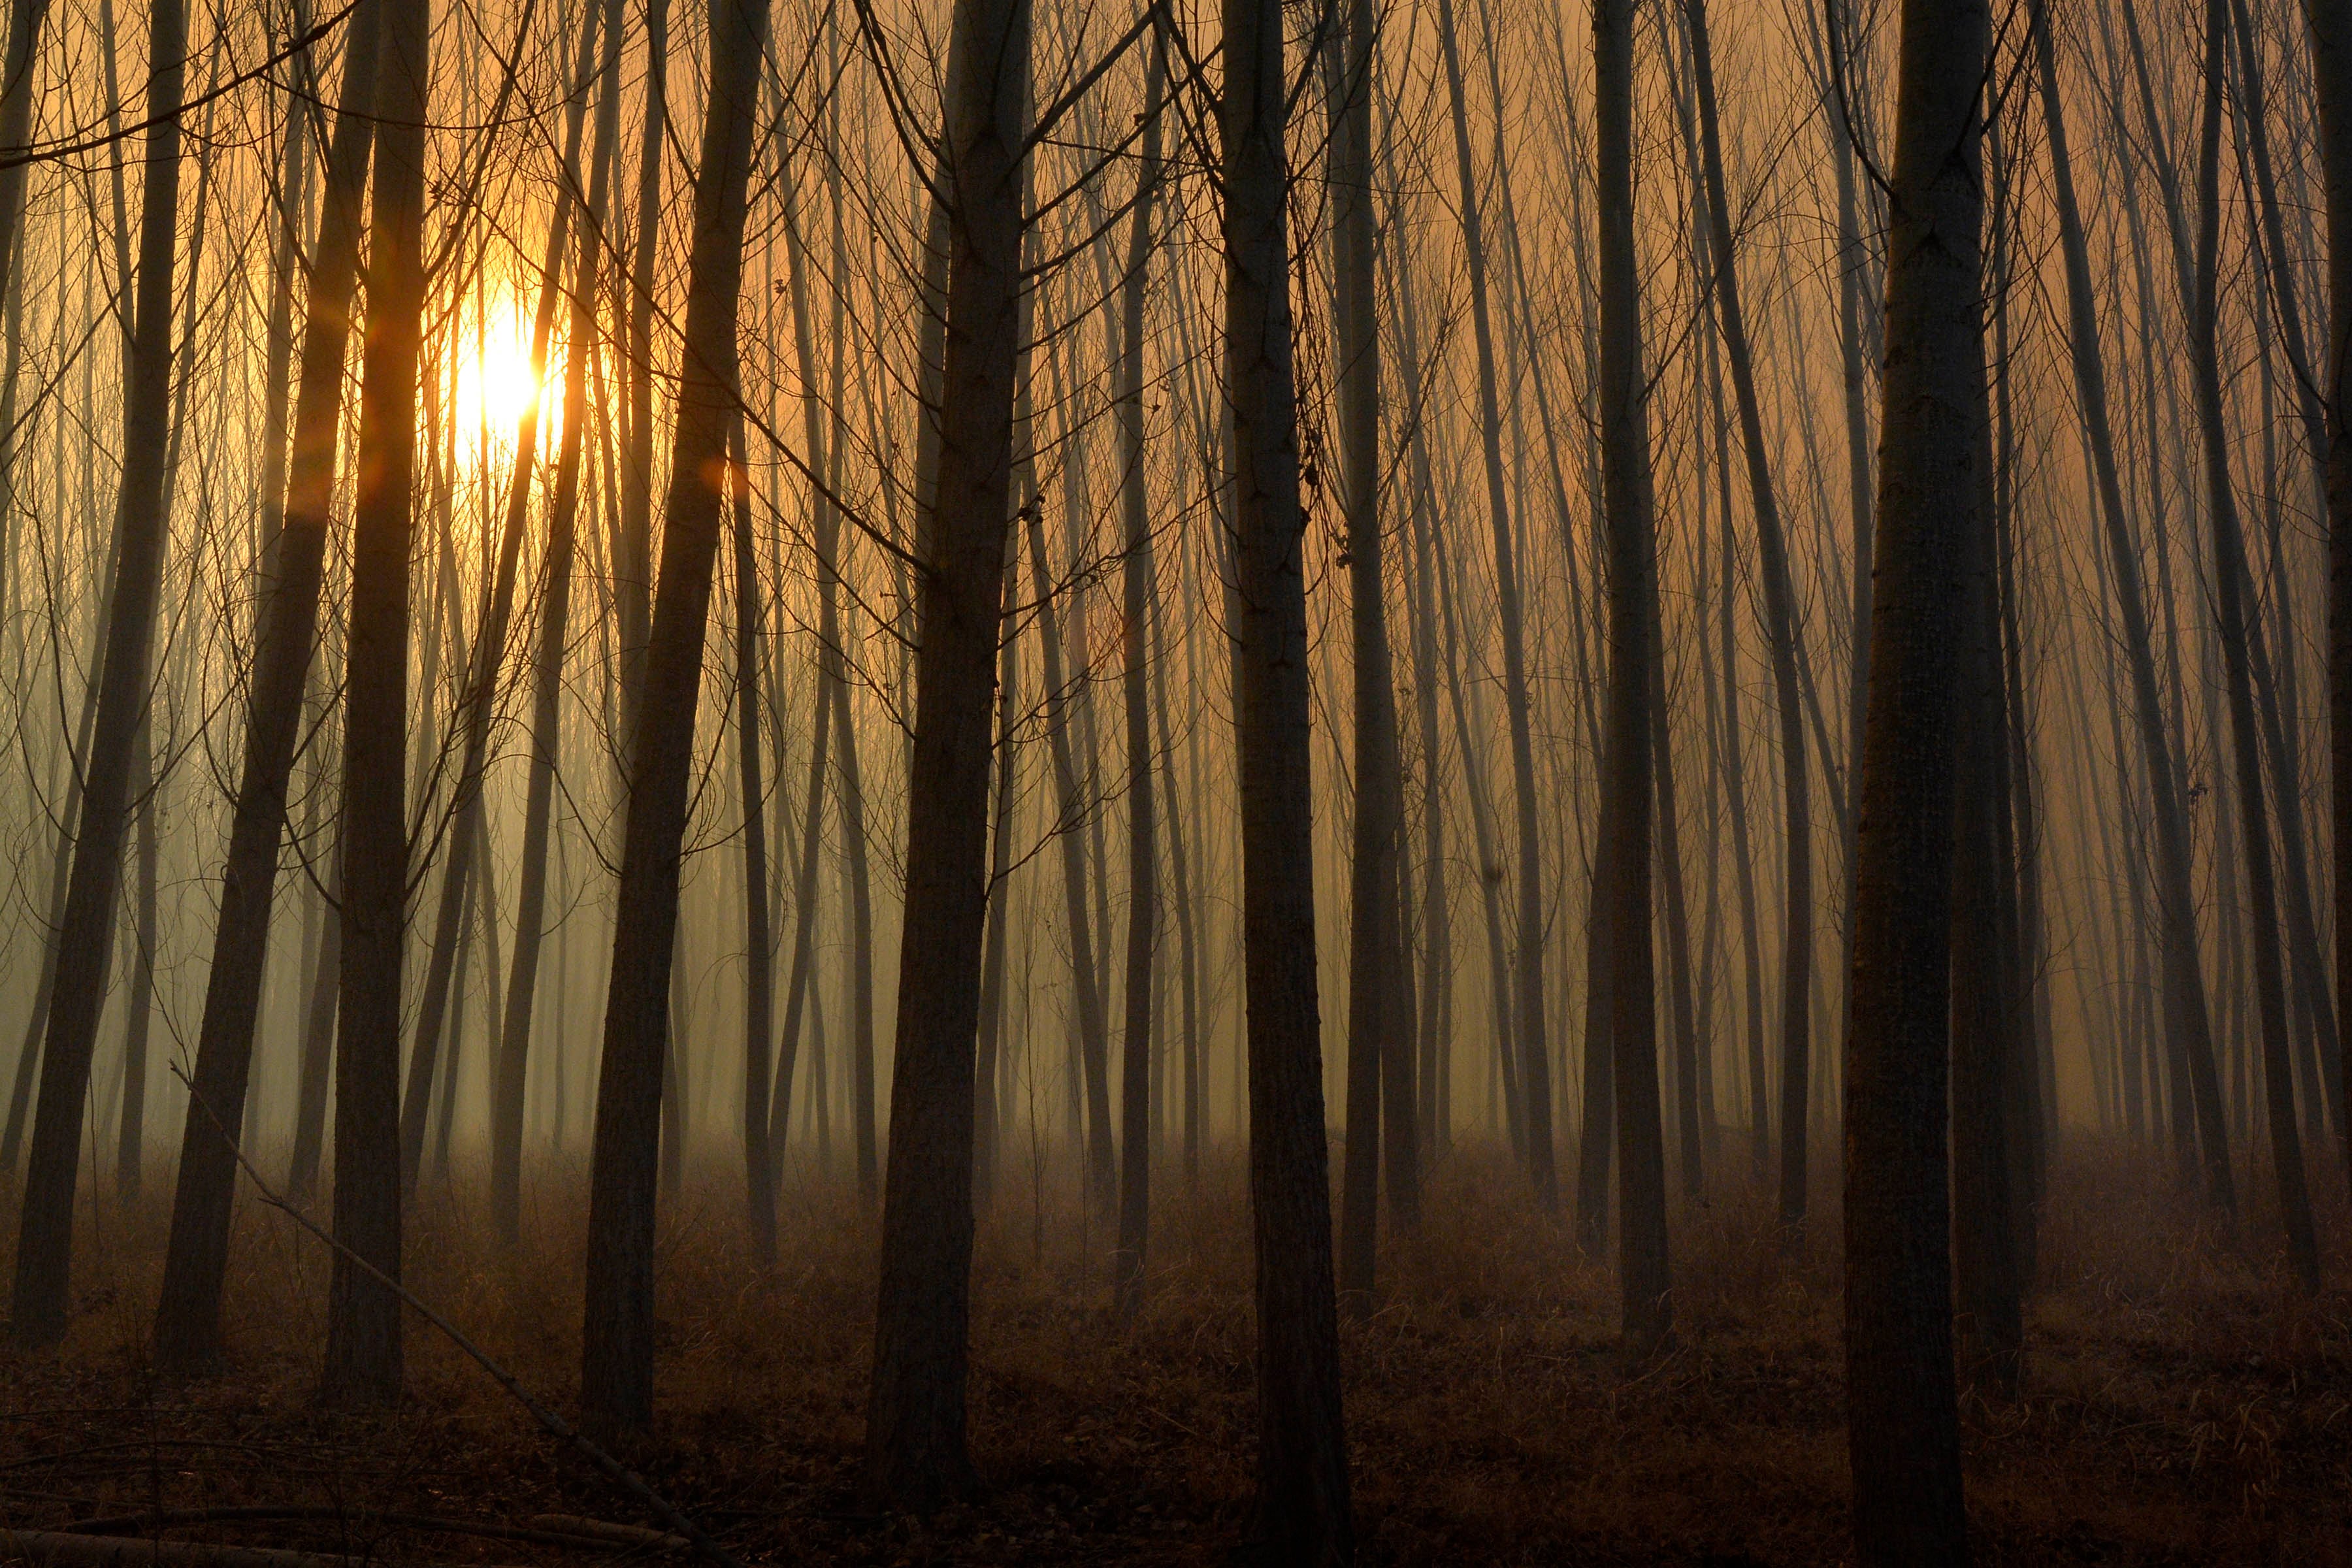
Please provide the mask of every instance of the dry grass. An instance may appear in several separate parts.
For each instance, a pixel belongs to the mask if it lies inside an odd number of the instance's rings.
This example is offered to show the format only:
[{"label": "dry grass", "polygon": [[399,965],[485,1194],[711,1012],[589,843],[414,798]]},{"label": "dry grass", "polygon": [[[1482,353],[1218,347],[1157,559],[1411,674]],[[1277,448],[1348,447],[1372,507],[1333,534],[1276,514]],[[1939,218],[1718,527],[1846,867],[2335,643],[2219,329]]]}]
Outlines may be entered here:
[{"label": "dry grass", "polygon": [[[1247,1224],[1237,1168],[1214,1171],[1199,1194],[1163,1193],[1148,1305],[1129,1326],[1109,1320],[1105,1237],[1014,1174],[982,1232],[975,1283],[971,1435],[985,1496],[927,1521],[860,1518],[854,1490],[874,1272],[874,1226],[850,1190],[801,1186],[774,1274],[756,1275],[738,1245],[735,1183],[715,1165],[673,1206],[662,1249],[661,1428],[635,1457],[654,1479],[751,1558],[795,1563],[1220,1563],[1242,1533],[1254,1451]],[[1463,1154],[1438,1180],[1424,1236],[1388,1247],[1379,1310],[1344,1330],[1356,1500],[1368,1563],[1825,1563],[1844,1554],[1845,1492],[1834,1210],[1826,1204],[1809,1255],[1784,1261],[1767,1239],[1763,1205],[1745,1190],[1675,1214],[1679,1348],[1646,1370],[1613,1355],[1614,1283],[1526,1205],[1514,1173],[1494,1157]],[[2023,1398],[1969,1407],[1969,1462],[1980,1562],[2108,1563],[2352,1563],[2352,1297],[2297,1298],[2268,1254],[2268,1216],[2250,1212],[2242,1247],[2195,1227],[2156,1163],[2078,1146],[2057,1175]],[[58,1356],[0,1356],[0,1522],[31,1526],[161,1506],[294,1502],[514,1521],[545,1510],[635,1518],[586,1466],[551,1447],[479,1373],[419,1322],[409,1335],[410,1403],[394,1418],[331,1417],[310,1409],[328,1259],[280,1215],[246,1205],[231,1283],[234,1377],[172,1387],[151,1376],[144,1348],[166,1215],[162,1198],[134,1214],[91,1207],[73,1337]],[[478,1182],[429,1195],[412,1223],[410,1280],[538,1389],[562,1396],[576,1375],[581,1182],[571,1171],[542,1173],[530,1253],[503,1260],[488,1243]],[[557,1556],[508,1543],[244,1523],[219,1538],[488,1563]],[[2339,1182],[2323,1181],[2331,1259],[2341,1278],[2352,1258]]]}]

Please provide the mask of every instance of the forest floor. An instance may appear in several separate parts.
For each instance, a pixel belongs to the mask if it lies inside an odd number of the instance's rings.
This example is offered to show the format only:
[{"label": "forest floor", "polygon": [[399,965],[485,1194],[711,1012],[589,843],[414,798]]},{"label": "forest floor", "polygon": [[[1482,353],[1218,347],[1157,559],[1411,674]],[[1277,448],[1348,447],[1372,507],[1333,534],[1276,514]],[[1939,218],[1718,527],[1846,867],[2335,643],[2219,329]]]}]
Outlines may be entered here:
[{"label": "forest floor", "polygon": [[[1068,1203],[1039,1202],[1032,1168],[1009,1173],[977,1247],[970,1429],[982,1494],[928,1521],[864,1516],[856,1489],[874,1286],[875,1226],[853,1188],[796,1189],[777,1268],[755,1272],[740,1244],[738,1187],[715,1165],[668,1206],[662,1247],[657,1431],[630,1456],[654,1483],[751,1563],[1224,1563],[1243,1541],[1255,1453],[1248,1219],[1237,1161],[1204,1172],[1197,1196],[1164,1175],[1145,1306],[1123,1327],[1109,1316],[1106,1238]],[[1677,1348],[1650,1367],[1628,1368],[1613,1351],[1614,1283],[1526,1203],[1517,1173],[1497,1156],[1457,1152],[1435,1180],[1422,1237],[1384,1247],[1378,1310],[1342,1330],[1360,1560],[1369,1563],[1833,1563],[1846,1556],[1847,1500],[1834,1207],[1822,1209],[1804,1256],[1785,1261],[1770,1241],[1766,1204],[1749,1190],[1675,1211]],[[2054,1175],[2022,1397],[1967,1406],[1969,1501],[1980,1563],[2352,1563],[2352,1247],[2336,1148],[2312,1152],[2333,1288],[2315,1300],[2285,1285],[2259,1194],[2235,1246],[2193,1224],[2164,1164],[2074,1147]],[[0,1527],[30,1528],[194,1506],[310,1505],[341,1518],[182,1526],[177,1538],[304,1548],[416,1563],[564,1564],[599,1554],[386,1527],[370,1515],[396,1512],[517,1524],[548,1512],[653,1523],[576,1455],[556,1446],[433,1328],[411,1318],[407,1402],[394,1416],[330,1415],[312,1408],[329,1257],[282,1214],[242,1201],[230,1288],[231,1376],[171,1385],[152,1376],[146,1350],[169,1198],[151,1175],[147,1203],[89,1205],[79,1243],[76,1325],[58,1354],[0,1353]],[[489,1242],[479,1181],[428,1184],[409,1232],[410,1284],[549,1401],[564,1407],[576,1383],[583,1184],[576,1173],[540,1180],[528,1255],[502,1258]]]}]

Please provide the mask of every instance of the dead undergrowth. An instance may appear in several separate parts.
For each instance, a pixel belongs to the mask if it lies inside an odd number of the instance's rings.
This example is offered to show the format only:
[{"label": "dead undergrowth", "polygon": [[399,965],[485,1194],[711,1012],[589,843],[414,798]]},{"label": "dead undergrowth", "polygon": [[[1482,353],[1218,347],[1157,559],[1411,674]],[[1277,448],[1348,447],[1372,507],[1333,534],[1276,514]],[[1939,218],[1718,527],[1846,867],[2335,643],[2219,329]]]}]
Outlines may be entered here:
[{"label": "dead undergrowth", "polygon": [[[1107,1236],[1072,1202],[1038,1201],[1027,1168],[1011,1171],[981,1234],[974,1283],[971,1438],[984,1492],[929,1521],[865,1518],[855,1489],[874,1277],[875,1225],[853,1186],[805,1179],[792,1188],[778,1268],[761,1276],[739,1244],[738,1180],[715,1163],[668,1205],[661,1253],[659,1429],[630,1456],[650,1479],[749,1561],[798,1563],[1217,1563],[1244,1530],[1254,1446],[1248,1236],[1237,1163],[1205,1171],[1197,1194],[1163,1172],[1147,1304],[1123,1327],[1108,1315]],[[1654,1365],[1630,1369],[1613,1353],[1614,1281],[1526,1204],[1515,1173],[1496,1156],[1461,1152],[1437,1176],[1423,1235],[1386,1241],[1376,1309],[1343,1328],[1355,1493],[1364,1561],[1376,1563],[1826,1563],[1844,1555],[1846,1509],[1834,1196],[1825,1186],[1806,1252],[1784,1259],[1727,1147],[1717,1199],[1676,1209],[1677,1347]],[[2352,1237],[2332,1158],[2314,1163],[2336,1289],[2311,1301],[2286,1285],[2257,1195],[2236,1239],[2198,1224],[2156,1162],[2076,1146],[2054,1177],[2022,1396],[1968,1406],[1970,1502],[1982,1563],[2352,1563]],[[152,1376],[146,1352],[169,1194],[151,1175],[146,1204],[87,1205],[72,1337],[57,1355],[0,1354],[0,1524],[22,1529],[194,1506],[310,1506],[335,1517],[185,1526],[174,1535],[441,1563],[559,1563],[581,1552],[386,1527],[387,1512],[519,1523],[548,1512],[646,1521],[576,1456],[559,1449],[429,1326],[411,1321],[408,1403],[391,1417],[332,1416],[311,1408],[329,1258],[282,1215],[242,1201],[230,1287],[231,1375],[173,1385]],[[541,1394],[564,1405],[576,1378],[583,1194],[577,1169],[542,1170],[524,1254],[497,1254],[476,1173],[429,1189],[410,1226],[408,1280]]]}]

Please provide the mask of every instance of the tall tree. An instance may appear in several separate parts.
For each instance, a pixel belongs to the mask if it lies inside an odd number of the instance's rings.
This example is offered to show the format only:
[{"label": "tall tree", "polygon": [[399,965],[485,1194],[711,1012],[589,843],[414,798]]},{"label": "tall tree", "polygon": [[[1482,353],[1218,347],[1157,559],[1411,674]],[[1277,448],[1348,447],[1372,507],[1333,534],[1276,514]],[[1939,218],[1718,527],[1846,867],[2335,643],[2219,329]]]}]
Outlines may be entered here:
[{"label": "tall tree", "polygon": [[400,1279],[402,1247],[398,1092],[408,860],[404,795],[416,410],[425,288],[422,240],[430,25],[427,0],[384,0],[372,202],[344,710],[341,1009],[335,1081],[333,1229],[339,1244],[331,1281],[323,1397],[329,1404],[382,1404],[397,1400],[402,1383],[401,1300],[383,1279]]},{"label": "tall tree", "polygon": [[2219,640],[2223,661],[2239,826],[2242,838],[2265,1105],[2290,1264],[2306,1291],[2318,1289],[2320,1268],[2295,1113],[2273,854],[2255,709],[2246,598],[2253,591],[2229,465],[2229,438],[2219,364],[2220,144],[2229,23],[2229,0],[2207,0],[2198,190],[2195,283],[2189,355],[2206,483],[2206,506]]},{"label": "tall tree", "polygon": [[1339,1377],[1317,987],[1310,780],[1311,728],[1290,272],[1284,8],[1278,0],[1224,0],[1221,135],[1225,297],[1224,395],[1230,415],[1234,591],[1228,599],[1243,856],[1243,934],[1247,1046],[1249,1153],[1256,1302],[1259,1451],[1253,1543],[1263,1561],[1322,1567],[1352,1562],[1353,1540]]},{"label": "tall tree", "polygon": [[13,1336],[22,1347],[51,1346],[65,1335],[68,1317],[74,1203],[86,1093],[109,971],[134,764],[148,701],[156,612],[170,532],[165,496],[180,174],[180,127],[186,48],[184,9],[179,0],[155,0],[152,7],[136,312],[126,353],[121,477],[108,625],[89,747],[82,766],[79,817],[62,922],[55,936],[57,965],[43,1052],[16,1264]]},{"label": "tall tree", "polygon": [[1158,879],[1157,788],[1148,666],[1154,567],[1146,468],[1143,342],[1147,277],[1152,243],[1153,199],[1160,174],[1160,122],[1166,74],[1165,38],[1156,36],[1146,71],[1144,138],[1121,285],[1121,321],[1117,386],[1124,533],[1121,646],[1129,770],[1129,903],[1122,1050],[1121,1161],[1116,1293],[1120,1312],[1131,1313],[1139,1297],[1149,1230],[1152,1111],[1150,1097],[1155,957],[1162,923]]},{"label": "tall tree", "polygon": [[654,1236],[664,1068],[670,1053],[668,1013],[696,714],[721,512],[729,423],[737,410],[736,330],[756,97],[768,18],[767,0],[712,0],[710,78],[698,163],[683,348],[658,581],[630,756],[628,799],[595,1117],[591,1183],[582,1379],[583,1418],[606,1430],[643,1427],[651,1417],[654,1335]]},{"label": "tall tree", "polygon": [[1622,1321],[1628,1349],[1645,1356],[1664,1342],[1672,1323],[1652,941],[1653,720],[1656,557],[1632,173],[1633,0],[1597,0],[1593,37],[1601,265],[1601,419],[1609,658],[1601,788],[1601,837],[1609,847],[1607,876],[1594,875],[1595,905],[1606,900],[1609,1011],[1619,1164],[1620,1258]]},{"label": "tall tree", "polygon": [[[2311,72],[2316,92],[2327,245],[2328,331],[2320,369],[2326,411],[2327,636],[2336,989],[2340,1008],[2352,995],[2352,10],[2314,0],[2303,7],[2309,31]],[[2344,1075],[2347,1098],[2337,1110],[2339,1131],[2345,1139],[2348,1174],[2352,1174],[2352,1075]]]},{"label": "tall tree", "polygon": [[324,177],[325,195],[312,262],[290,447],[291,475],[263,588],[265,595],[247,706],[246,753],[222,879],[221,904],[181,1147],[176,1192],[155,1330],[156,1361],[166,1371],[193,1372],[210,1366],[219,1355],[219,1312],[243,1114],[259,1011],[290,774],[316,645],[342,405],[343,376],[373,120],[380,27],[379,6],[368,0],[353,11]]},{"label": "tall tree", "polygon": [[906,900],[873,1373],[868,1400],[865,1486],[877,1503],[925,1508],[971,1483],[965,1415],[972,1224],[973,1079],[983,926],[989,892],[988,805],[995,678],[1012,510],[1013,435],[1024,194],[1020,170],[1029,133],[1030,8],[1027,0],[957,0],[944,94],[940,199],[948,210],[949,254],[936,491],[921,538],[915,741],[910,773]]},{"label": "tall tree", "polygon": [[2197,933],[2189,826],[2179,796],[2179,776],[2161,697],[2142,581],[2140,553],[2131,533],[2110,422],[2106,379],[2088,251],[2074,184],[2066,121],[2058,90],[2054,44],[2046,10],[2036,9],[2032,24],[2042,100],[2052,152],[2052,178],[2065,271],[2074,384],[2098,495],[2111,585],[2116,602],[2133,696],[2133,712],[2145,756],[2153,815],[2158,931],[2166,1027],[2174,1059],[2185,1065],[2206,1165],[2208,1197],[2225,1211],[2233,1205],[2232,1185]]},{"label": "tall tree", "polygon": [[1867,710],[1858,781],[1859,809],[1845,1086],[1845,1287],[1848,1425],[1857,1558],[1864,1565],[1964,1563],[1968,1555],[1952,1345],[1947,1114],[1955,718],[1960,678],[1958,607],[1971,531],[1978,527],[1980,398],[1971,385],[1983,372],[1980,276],[1982,99],[1990,26],[1984,0],[1903,0],[1885,301],[1886,342],[1874,533]]},{"label": "tall tree", "polygon": [[1811,806],[1798,670],[1802,656],[1787,542],[1773,485],[1738,280],[1733,225],[1724,166],[1712,51],[1705,0],[1687,0],[1717,316],[1731,374],[1757,535],[1769,647],[1780,736],[1785,835],[1780,1017],[1781,1104],[1780,1216],[1785,1242],[1801,1236],[1807,1206],[1811,1019],[1813,937]]}]

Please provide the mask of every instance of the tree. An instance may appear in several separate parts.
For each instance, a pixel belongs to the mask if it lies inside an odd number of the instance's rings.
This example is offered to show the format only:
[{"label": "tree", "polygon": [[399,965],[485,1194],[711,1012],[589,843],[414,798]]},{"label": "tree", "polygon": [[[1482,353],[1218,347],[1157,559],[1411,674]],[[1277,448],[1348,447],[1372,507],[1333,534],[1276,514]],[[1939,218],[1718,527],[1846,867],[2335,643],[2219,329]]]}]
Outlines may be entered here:
[{"label": "tree", "polygon": [[918,626],[916,732],[910,775],[906,902],[873,1373],[868,1398],[865,1488],[875,1502],[926,1509],[971,1483],[965,1436],[973,1146],[973,1079],[983,927],[989,892],[988,807],[996,668],[1012,504],[1013,437],[1023,197],[1020,170],[1029,132],[1030,9],[1026,0],[957,0],[944,94],[940,198],[948,207],[949,252],[937,491],[930,518],[918,529],[924,549]]},{"label": "tree", "polygon": [[729,424],[738,408],[735,338],[756,94],[767,26],[767,0],[712,0],[709,86],[698,158],[682,357],[658,584],[636,712],[592,1159],[582,1380],[583,1419],[608,1430],[643,1427],[651,1420],[653,1376],[653,1250],[664,1064],[669,1053],[668,1010],[697,703],[721,513]]},{"label": "tree", "polygon": [[407,827],[404,814],[411,549],[419,363],[425,289],[422,241],[430,18],[426,0],[384,0],[370,237],[344,711],[341,999],[335,1086],[333,1229],[338,1247],[331,1283],[322,1398],[330,1404],[383,1405],[397,1400],[402,1384],[401,1303],[395,1290],[360,1265],[396,1282],[402,1259],[398,1078],[406,922]]},{"label": "tree", "polygon": [[1787,545],[1772,481],[1738,282],[1732,219],[1724,172],[1712,51],[1704,0],[1687,0],[1717,314],[1731,374],[1757,531],[1782,763],[1785,841],[1781,984],[1781,1120],[1780,1215],[1785,1245],[1801,1237],[1808,1201],[1807,1142],[1813,941],[1811,807],[1798,671],[1802,656]]},{"label": "tree", "polygon": [[1266,1563],[1343,1564],[1352,1560],[1352,1530],[1340,1393],[1315,961],[1307,667],[1297,398],[1292,353],[1283,8],[1277,0],[1224,0],[1221,132],[1225,294],[1224,394],[1230,411],[1234,591],[1229,602],[1243,855],[1243,945],[1248,1060],[1249,1172],[1255,1265],[1259,1448],[1253,1546]]},{"label": "tree", "polygon": [[1632,178],[1633,0],[1599,0],[1594,11],[1596,142],[1601,237],[1601,409],[1609,659],[1602,769],[1601,835],[1608,848],[1607,875],[1594,874],[1593,906],[1606,909],[1609,1012],[1619,1170],[1622,1321],[1627,1349],[1641,1358],[1661,1346],[1672,1324],[1652,940],[1653,719],[1656,565]]},{"label": "tree", "polygon": [[2320,1268],[2295,1116],[2273,849],[2255,713],[2246,600],[2252,587],[2229,465],[2229,442],[2219,367],[2220,143],[2229,19],[2228,0],[2207,0],[2194,289],[2189,353],[2204,469],[2218,633],[2223,658],[2238,813],[2244,853],[2265,1105],[2291,1266],[2305,1291],[2317,1291]]},{"label": "tree", "polygon": [[[186,47],[184,11],[179,0],[155,0],[152,6],[137,303],[127,354],[117,539],[107,632],[62,923],[56,935],[57,963],[43,1052],[16,1264],[13,1334],[19,1346],[42,1349],[61,1340],[68,1326],[74,1203],[85,1100],[110,964],[132,776],[149,691],[156,610],[169,541],[165,463],[171,389],[182,105]],[[0,132],[16,109],[0,102]],[[0,202],[20,200],[16,191],[0,191]]]},{"label": "tree", "polygon": [[327,153],[320,227],[314,252],[290,445],[291,474],[270,559],[247,709],[246,753],[222,878],[221,906],[198,1040],[155,1331],[155,1358],[165,1371],[190,1373],[211,1367],[219,1355],[219,1310],[242,1127],[285,823],[288,789],[315,653],[342,404],[342,384],[373,120],[381,25],[379,6],[370,0],[352,13],[335,121]]},{"label": "tree", "polygon": [[1952,1343],[1947,1119],[1955,719],[1961,675],[1958,605],[1973,530],[1979,528],[1981,400],[1970,384],[1982,373],[1980,271],[1982,95],[1990,23],[1983,0],[1906,0],[1902,9],[1885,304],[1886,344],[1874,550],[1867,708],[1860,763],[1845,1100],[1845,1286],[1848,1424],[1857,1557],[1864,1565],[1958,1563],[1968,1559]]},{"label": "tree", "polygon": [[1156,793],[1147,647],[1154,595],[1152,539],[1146,476],[1142,364],[1146,282],[1152,241],[1153,197],[1160,174],[1160,123],[1166,73],[1165,39],[1156,36],[1146,75],[1142,156],[1121,285],[1121,323],[1118,390],[1124,531],[1122,661],[1129,767],[1129,904],[1122,1047],[1121,1161],[1116,1294],[1121,1314],[1131,1313],[1139,1298],[1150,1221],[1149,1191],[1152,1149],[1150,1100],[1154,957],[1161,929],[1155,805]]},{"label": "tree", "polygon": [[[2343,6],[2315,0],[2303,6],[2311,40],[2311,71],[2316,92],[2327,242],[2328,335],[2321,369],[2326,412],[2327,627],[2336,986],[2339,1005],[2352,995],[2352,17]],[[2337,1123],[2347,1142],[2347,1173],[2352,1173],[2352,1079],[2347,1079]]]}]

